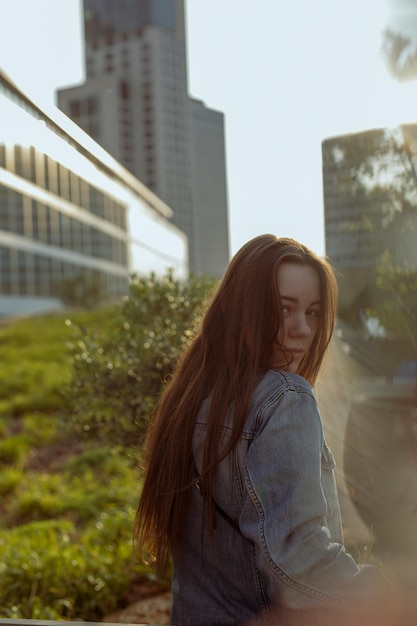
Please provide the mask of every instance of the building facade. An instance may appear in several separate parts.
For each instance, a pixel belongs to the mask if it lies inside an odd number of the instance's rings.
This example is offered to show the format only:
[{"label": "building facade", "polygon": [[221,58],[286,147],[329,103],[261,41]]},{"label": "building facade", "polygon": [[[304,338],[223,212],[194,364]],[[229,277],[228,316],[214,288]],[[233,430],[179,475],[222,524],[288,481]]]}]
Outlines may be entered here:
[{"label": "building facade", "polygon": [[162,275],[171,268],[177,278],[186,278],[188,274],[187,236],[171,222],[172,210],[55,107],[48,111],[38,106],[4,74],[0,71],[0,116],[8,122],[3,125],[0,140],[0,316],[60,306],[69,298],[85,304],[88,298],[115,300],[127,293],[129,276],[134,273],[145,275],[152,271]]},{"label": "building facade", "polygon": [[190,271],[221,276],[229,260],[228,204],[225,159],[224,118],[222,113],[212,111],[188,96],[184,5],[183,0],[84,0],[84,18],[86,79],[85,84],[58,90],[58,106],[139,179],[174,210],[173,222],[188,235]]},{"label": "building facade", "polygon": [[417,124],[390,129],[377,129],[326,139],[322,144],[323,181],[326,253],[336,270],[339,283],[341,307],[350,307],[356,304],[360,308],[371,306],[375,295],[375,271],[383,253],[388,253],[393,266],[409,271],[417,271]]}]

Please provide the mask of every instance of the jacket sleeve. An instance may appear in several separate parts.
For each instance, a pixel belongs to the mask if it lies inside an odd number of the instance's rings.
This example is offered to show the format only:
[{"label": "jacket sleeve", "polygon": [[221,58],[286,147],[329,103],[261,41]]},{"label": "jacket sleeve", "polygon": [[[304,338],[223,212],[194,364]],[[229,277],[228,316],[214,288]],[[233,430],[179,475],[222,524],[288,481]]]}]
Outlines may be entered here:
[{"label": "jacket sleeve", "polygon": [[[345,550],[339,538],[332,537],[328,522],[329,516],[340,514],[335,487],[328,487],[335,481],[322,481],[322,471],[334,471],[323,462],[324,441],[321,421],[316,401],[312,392],[287,389],[272,401],[265,403],[258,418],[260,426],[247,452],[244,471],[246,487],[246,497],[240,518],[240,526],[244,535],[254,543],[257,565],[265,582],[269,598],[289,608],[308,609],[324,607],[354,608],[361,600],[365,601],[375,588],[380,577],[377,569],[371,566],[359,566]],[[326,482],[326,494],[322,487]]]}]

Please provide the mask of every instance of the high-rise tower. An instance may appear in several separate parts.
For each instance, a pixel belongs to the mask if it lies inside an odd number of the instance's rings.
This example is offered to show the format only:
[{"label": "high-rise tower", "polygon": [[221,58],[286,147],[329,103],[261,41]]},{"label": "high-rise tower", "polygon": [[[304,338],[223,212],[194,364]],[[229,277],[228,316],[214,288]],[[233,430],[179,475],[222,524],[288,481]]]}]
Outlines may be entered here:
[{"label": "high-rise tower", "polygon": [[189,243],[190,270],[197,273],[204,272],[220,277],[229,259],[228,217],[223,114],[206,108],[202,103],[188,97],[184,7],[184,0],[84,0],[84,19],[86,80],[84,84],[60,90],[58,94],[58,106],[174,210],[173,222],[188,235]]}]

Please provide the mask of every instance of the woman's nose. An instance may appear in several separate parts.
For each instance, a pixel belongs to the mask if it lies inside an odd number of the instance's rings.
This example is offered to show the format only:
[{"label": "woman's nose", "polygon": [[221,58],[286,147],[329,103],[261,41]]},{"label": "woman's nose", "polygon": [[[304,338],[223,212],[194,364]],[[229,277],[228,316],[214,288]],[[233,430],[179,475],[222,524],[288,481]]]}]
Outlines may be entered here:
[{"label": "woman's nose", "polygon": [[311,334],[311,329],[309,324],[305,315],[297,315],[299,316],[294,316],[290,330],[290,335],[295,337],[300,336],[307,336]]}]

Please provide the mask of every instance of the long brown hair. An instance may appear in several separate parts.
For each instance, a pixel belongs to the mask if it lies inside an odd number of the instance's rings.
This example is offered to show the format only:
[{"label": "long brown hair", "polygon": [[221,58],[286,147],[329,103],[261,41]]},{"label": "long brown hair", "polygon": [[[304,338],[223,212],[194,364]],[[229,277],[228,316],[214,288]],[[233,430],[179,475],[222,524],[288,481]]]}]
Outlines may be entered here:
[{"label": "long brown hair", "polygon": [[[337,312],[337,287],[333,271],[329,263],[295,240],[267,234],[252,239],[239,250],[231,261],[205,314],[200,331],[183,355],[153,414],[148,433],[144,459],[146,474],[134,525],[134,540],[142,552],[147,548],[162,572],[166,566],[173,547],[181,551],[190,492],[193,481],[193,461],[192,442],[195,419],[202,401],[211,393],[211,400],[201,473],[204,478],[208,519],[214,514],[210,496],[214,491],[217,465],[236,445],[245,421],[251,396],[261,373],[267,369],[282,320],[277,277],[279,265],[284,262],[297,262],[310,265],[316,269],[320,278],[321,302],[319,327],[309,351],[300,364],[298,373],[310,382],[314,384],[333,331]],[[226,448],[220,449],[221,434],[224,417],[233,405],[233,426]]]}]

